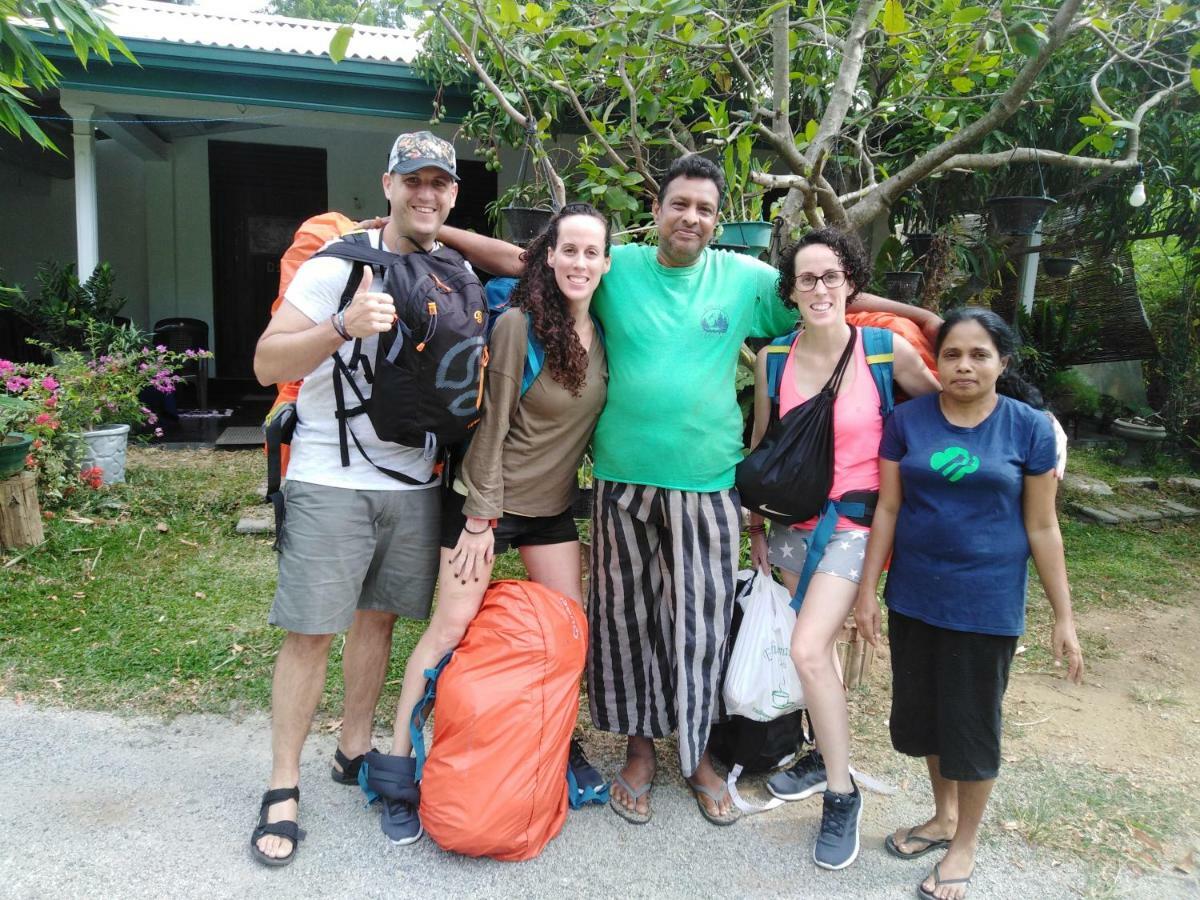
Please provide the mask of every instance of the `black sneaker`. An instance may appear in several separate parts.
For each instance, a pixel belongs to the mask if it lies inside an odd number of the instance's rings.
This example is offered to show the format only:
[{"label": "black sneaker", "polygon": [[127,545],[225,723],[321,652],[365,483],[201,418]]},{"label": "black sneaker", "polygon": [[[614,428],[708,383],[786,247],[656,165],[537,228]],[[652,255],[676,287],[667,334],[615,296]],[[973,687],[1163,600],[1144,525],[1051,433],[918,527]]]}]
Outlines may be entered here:
[{"label": "black sneaker", "polygon": [[819,752],[814,748],[800,757],[791,767],[772,776],[767,783],[767,790],[776,797],[788,801],[805,799],[825,790],[827,786],[825,765]]},{"label": "black sneaker", "polygon": [[852,794],[839,794],[826,790],[824,794],[823,811],[820,829],[813,851],[814,861],[818,867],[830,870],[838,870],[848,867],[857,857],[859,850],[859,826],[862,810],[861,795],[856,784]]}]

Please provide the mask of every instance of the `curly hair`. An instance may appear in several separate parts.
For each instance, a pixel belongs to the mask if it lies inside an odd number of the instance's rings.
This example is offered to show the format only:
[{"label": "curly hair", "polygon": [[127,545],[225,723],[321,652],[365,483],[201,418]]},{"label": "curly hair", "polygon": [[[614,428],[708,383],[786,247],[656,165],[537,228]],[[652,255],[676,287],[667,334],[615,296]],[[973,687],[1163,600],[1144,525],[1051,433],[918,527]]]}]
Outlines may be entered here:
[{"label": "curly hair", "polygon": [[585,382],[588,361],[587,350],[580,342],[566,301],[556,281],[554,271],[547,262],[549,250],[557,245],[560,223],[566,218],[580,215],[593,217],[604,225],[604,253],[609,256],[611,240],[610,226],[606,217],[590,204],[577,201],[566,205],[554,215],[546,229],[529,243],[521,256],[527,265],[522,276],[512,293],[511,304],[524,310],[529,314],[533,331],[545,349],[544,365],[551,377],[576,397],[580,396]]},{"label": "curly hair", "polygon": [[865,249],[856,235],[832,227],[827,227],[811,231],[784,249],[780,258],[779,266],[780,276],[777,289],[779,296],[785,305],[796,306],[793,296],[796,279],[796,255],[804,247],[815,245],[827,246],[835,253],[854,288],[847,298],[847,303],[852,302],[869,281],[871,273]]}]

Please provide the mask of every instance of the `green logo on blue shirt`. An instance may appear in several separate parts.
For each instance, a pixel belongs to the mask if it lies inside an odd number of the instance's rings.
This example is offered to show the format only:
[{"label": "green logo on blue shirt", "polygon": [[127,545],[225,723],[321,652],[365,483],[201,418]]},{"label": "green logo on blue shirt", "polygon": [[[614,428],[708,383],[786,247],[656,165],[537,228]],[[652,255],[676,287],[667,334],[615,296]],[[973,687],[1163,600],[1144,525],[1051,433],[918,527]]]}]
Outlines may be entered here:
[{"label": "green logo on blue shirt", "polygon": [[930,465],[933,470],[939,472],[951,482],[956,482],[978,470],[980,463],[978,456],[973,456],[964,448],[952,446],[942,451],[936,452],[930,457]]}]

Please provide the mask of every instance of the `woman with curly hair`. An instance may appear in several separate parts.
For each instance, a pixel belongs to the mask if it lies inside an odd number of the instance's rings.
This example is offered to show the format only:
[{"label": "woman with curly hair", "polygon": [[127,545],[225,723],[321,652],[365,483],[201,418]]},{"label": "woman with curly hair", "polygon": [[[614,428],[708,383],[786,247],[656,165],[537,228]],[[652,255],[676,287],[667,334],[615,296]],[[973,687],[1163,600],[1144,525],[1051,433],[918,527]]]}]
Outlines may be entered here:
[{"label": "woman with curly hair", "polygon": [[[810,232],[782,253],[779,295],[784,302],[798,308],[802,320],[783,369],[776,410],[767,390],[767,349],[759,353],[756,378],[754,445],[760,441],[774,415],[783,416],[823,390],[845,354],[849,355],[836,390],[833,414],[834,460],[831,499],[879,491],[878,453],[883,426],[879,395],[869,368],[862,331],[847,323],[847,309],[870,277],[864,249],[856,237],[832,228]],[[824,789],[823,814],[813,856],[818,867],[839,870],[851,864],[859,850],[858,825],[863,802],[849,771],[849,731],[847,705],[834,654],[835,641],[855,601],[869,530],[867,518],[841,515],[804,593],[791,640],[791,655],[798,671],[825,769],[817,772],[806,756],[794,769],[776,774],[767,787],[782,799],[800,799]],[[816,518],[791,527],[773,526],[768,540],[760,515],[751,514],[751,560],[765,573],[773,563],[780,569],[786,587],[795,594],[817,523]],[[893,336],[893,378],[910,397],[935,392],[939,386],[914,347],[900,335]]]},{"label": "woman with curly hair", "polygon": [[[589,313],[592,297],[610,264],[610,232],[606,218],[588,203],[570,203],[554,216],[546,230],[525,249],[525,272],[511,295],[512,307],[497,318],[488,344],[490,354],[480,420],[452,489],[445,493],[437,603],[428,627],[408,659],[397,710],[392,755],[406,761],[412,749],[407,724],[425,686],[424,672],[457,647],[479,609],[492,572],[495,554],[516,547],[531,579],[582,602],[580,547],[571,508],[577,492],[576,471],[607,397],[607,365],[601,331]],[[394,843],[409,843],[420,838],[416,805],[385,799],[382,826]],[[542,367],[530,384],[524,385],[528,345],[533,338],[544,353]],[[396,761],[373,751],[366,759],[373,769],[394,769]]]}]

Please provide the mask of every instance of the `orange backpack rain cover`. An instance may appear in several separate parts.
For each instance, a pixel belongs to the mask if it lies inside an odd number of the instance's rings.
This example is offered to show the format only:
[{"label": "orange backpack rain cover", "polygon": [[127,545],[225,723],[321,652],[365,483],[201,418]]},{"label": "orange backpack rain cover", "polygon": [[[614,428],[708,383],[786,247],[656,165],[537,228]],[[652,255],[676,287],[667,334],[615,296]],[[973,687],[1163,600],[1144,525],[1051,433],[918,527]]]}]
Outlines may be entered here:
[{"label": "orange backpack rain cover", "polygon": [[[357,224],[340,212],[328,212],[311,217],[303,222],[295,233],[293,241],[280,260],[280,279],[278,292],[270,310],[272,317],[284,301],[287,289],[300,266],[332,240],[357,229]],[[277,396],[271,409],[284,403],[293,402],[298,398],[301,380],[277,384]],[[284,444],[281,448],[281,474],[285,475],[290,455],[290,447]]]},{"label": "orange backpack rain cover", "polygon": [[566,774],[570,739],[576,723],[580,681],[587,643],[586,618],[578,603],[533,581],[498,581],[487,589],[480,610],[437,682],[432,743],[421,781],[420,817],[425,830],[444,850],[514,862],[534,858],[561,829],[567,815],[568,799]]}]

